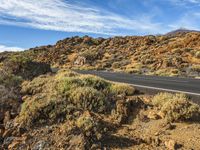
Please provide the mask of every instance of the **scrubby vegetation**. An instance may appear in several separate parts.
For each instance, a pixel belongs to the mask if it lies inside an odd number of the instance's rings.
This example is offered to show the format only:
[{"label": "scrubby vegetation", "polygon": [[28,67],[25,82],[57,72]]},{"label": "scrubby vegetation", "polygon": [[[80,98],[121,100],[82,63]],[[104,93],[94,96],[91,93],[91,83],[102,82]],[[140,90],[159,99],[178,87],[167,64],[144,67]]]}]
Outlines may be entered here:
[{"label": "scrubby vegetation", "polygon": [[115,94],[116,95],[126,95],[124,96],[133,95],[135,92],[135,88],[131,86],[126,84],[119,83],[117,84],[112,84],[110,88],[111,92]]},{"label": "scrubby vegetation", "polygon": [[[200,149],[199,142],[200,136],[199,125],[200,111],[200,106],[194,103],[183,94],[179,94],[161,93],[154,96],[140,93],[133,87],[126,84],[110,82],[101,78],[91,75],[82,75],[67,69],[99,69],[117,71],[123,71],[131,73],[166,76],[181,76],[198,77],[200,61],[199,56],[199,47],[200,33],[180,33],[173,35],[151,36],[117,37],[105,39],[101,38],[94,39],[87,36],[83,37],[74,37],[59,41],[53,46],[45,46],[33,48],[25,52],[7,53],[0,53],[0,149],[67,149],[71,150],[78,149],[85,149],[89,150],[98,149],[163,149],[176,147],[180,147],[184,149]],[[56,67],[54,72],[51,72],[50,65]]]},{"label": "scrubby vegetation", "polygon": [[152,100],[152,104],[158,107],[159,107],[160,112],[161,116],[165,118],[169,121],[182,121],[195,120],[199,120],[200,114],[200,109],[199,105],[193,103],[189,101],[185,94],[175,94],[165,93],[161,93],[154,96],[154,98]]},{"label": "scrubby vegetation", "polygon": [[[152,98],[146,95],[135,95],[136,89],[130,85],[119,83],[114,83],[92,75],[82,75],[66,69],[62,69],[55,73],[50,73],[38,76],[31,80],[25,80],[21,77],[15,76],[10,74],[1,80],[0,93],[0,104],[3,106],[1,110],[2,117],[0,118],[4,128],[0,127],[0,138],[2,138],[2,148],[19,149],[23,146],[26,150],[30,146],[34,148],[39,146],[43,148],[60,149],[100,149],[108,147],[112,149],[124,147],[127,148],[139,148],[143,149],[150,148],[166,148],[165,144],[165,135],[159,137],[159,145],[155,144],[156,138],[152,139],[155,133],[148,132],[160,129],[164,131],[166,127],[157,127],[157,124],[162,123],[167,121],[169,127],[174,122],[186,122],[194,123],[193,121],[199,122],[200,110],[198,105],[191,102],[185,95],[179,94],[159,93]],[[9,143],[6,141],[11,137],[16,137]],[[174,132],[178,132],[180,128],[171,130]],[[138,144],[133,144],[135,140]],[[14,92],[10,89],[15,88]],[[24,137],[28,138],[25,141]],[[8,79],[9,83],[5,80]],[[144,125],[146,130],[143,129]]]},{"label": "scrubby vegetation", "polygon": [[127,95],[133,95],[135,90],[134,88],[128,85],[122,84],[112,83],[105,80],[101,78],[90,75],[80,75],[68,70],[63,71],[59,71],[56,75],[47,75],[41,76],[36,78],[31,81],[27,81],[22,84],[22,89],[21,91],[25,97],[21,112],[18,118],[20,122],[24,122],[27,126],[37,123],[43,123],[44,119],[52,123],[53,122],[60,117],[65,120],[65,119],[69,118],[69,114],[72,110],[77,111],[84,111],[88,110],[94,112],[105,113],[112,110],[108,108],[114,104],[110,104],[114,102],[112,96],[114,93],[114,96],[122,94]]},{"label": "scrubby vegetation", "polygon": [[[200,75],[195,69],[191,69],[191,66],[196,66],[200,65],[200,53],[199,46],[200,33],[196,32],[188,32],[186,33],[177,33],[173,35],[145,36],[138,36],[116,37],[106,39],[102,38],[97,38],[97,39],[86,36],[82,37],[77,37],[67,38],[63,40],[58,41],[55,45],[49,46],[44,46],[33,48],[29,50],[24,52],[14,53],[4,53],[0,54],[0,63],[4,61],[5,62],[9,57],[12,61],[27,63],[30,59],[36,62],[41,62],[50,64],[55,67],[62,68],[62,67],[72,69],[103,70],[122,71],[130,73],[154,75],[165,76],[172,76],[195,77]],[[19,54],[21,59],[16,58],[19,56]],[[26,56],[23,59],[22,56]]]}]

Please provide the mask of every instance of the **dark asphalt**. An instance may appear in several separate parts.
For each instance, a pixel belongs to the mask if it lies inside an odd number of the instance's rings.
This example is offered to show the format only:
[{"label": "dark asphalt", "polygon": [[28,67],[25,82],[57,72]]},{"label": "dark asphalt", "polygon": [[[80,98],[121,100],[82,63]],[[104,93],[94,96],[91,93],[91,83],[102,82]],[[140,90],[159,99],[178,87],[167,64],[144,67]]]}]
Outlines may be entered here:
[{"label": "dark asphalt", "polygon": [[196,95],[200,96],[200,79],[181,78],[173,77],[164,77],[154,76],[136,75],[124,73],[120,73],[103,71],[84,71],[76,70],[76,72],[83,74],[91,74],[96,75],[108,80],[117,82],[121,82],[131,84],[137,87],[161,90],[162,91],[177,92],[181,92],[192,95]]}]

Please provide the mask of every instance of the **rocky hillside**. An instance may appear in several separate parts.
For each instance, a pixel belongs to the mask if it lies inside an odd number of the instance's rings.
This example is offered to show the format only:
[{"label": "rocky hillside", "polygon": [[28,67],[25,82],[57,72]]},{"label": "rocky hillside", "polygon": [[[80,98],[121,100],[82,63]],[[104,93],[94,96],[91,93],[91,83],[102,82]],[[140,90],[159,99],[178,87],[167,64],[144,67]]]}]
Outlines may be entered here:
[{"label": "rocky hillside", "polygon": [[[97,38],[95,39],[87,36],[83,37],[77,37],[67,38],[63,40],[59,41],[53,46],[45,46],[33,48],[27,51],[21,53],[22,55],[30,58],[37,62],[41,62],[48,63],[55,67],[65,68],[84,69],[98,69],[118,71],[123,71],[131,73],[144,74],[150,75],[171,76],[179,76],[200,77],[200,32],[187,32],[185,33],[179,32],[173,35],[153,36],[140,36],[118,37],[110,38],[106,39],[102,38]],[[19,55],[16,53],[0,53],[0,62],[4,61],[10,55]]]},{"label": "rocky hillside", "polygon": [[[21,67],[17,68],[14,75],[10,69],[5,70],[6,64],[3,68],[0,73],[0,149],[19,150],[29,149],[34,150],[48,149],[53,150],[57,149],[76,150],[85,150],[108,149],[114,150],[121,149],[181,149],[200,149],[199,141],[200,137],[200,106],[190,101],[185,95],[179,94],[162,93],[152,96],[142,94],[133,87],[129,85],[110,82],[98,77],[91,75],[83,75],[67,70],[60,70],[56,73],[50,73],[48,65],[42,64],[38,64],[37,72],[26,67],[23,70],[35,75],[28,78],[22,74],[18,74],[19,70],[21,73]],[[16,65],[23,66],[30,64],[34,66],[35,62],[31,62],[26,60],[26,61],[15,62]]]}]

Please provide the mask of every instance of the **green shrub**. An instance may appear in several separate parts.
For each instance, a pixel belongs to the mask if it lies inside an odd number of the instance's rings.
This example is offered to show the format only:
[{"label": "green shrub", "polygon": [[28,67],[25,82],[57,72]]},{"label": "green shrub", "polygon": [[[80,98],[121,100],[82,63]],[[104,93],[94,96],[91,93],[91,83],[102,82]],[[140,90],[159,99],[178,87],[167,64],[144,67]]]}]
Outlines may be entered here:
[{"label": "green shrub", "polygon": [[64,69],[63,70],[59,70],[56,75],[55,78],[57,79],[61,79],[65,77],[75,77],[79,76],[79,74],[73,71]]},{"label": "green shrub", "polygon": [[82,80],[84,86],[93,87],[95,89],[100,90],[104,90],[108,89],[108,88],[110,85],[110,83],[99,77],[91,75],[84,75],[79,78]]},{"label": "green shrub", "polygon": [[117,84],[112,84],[110,88],[111,92],[117,95],[128,95],[126,96],[133,95],[135,92],[135,88],[127,84],[119,83],[115,83]]},{"label": "green shrub", "polygon": [[194,71],[200,72],[200,65],[193,65],[192,68],[193,72]]},{"label": "green shrub", "polygon": [[1,70],[0,71],[0,84],[5,86],[8,87],[18,87],[22,82],[23,81],[21,77],[20,76],[16,76],[8,72]]},{"label": "green shrub", "polygon": [[15,75],[20,76],[24,79],[33,79],[33,78],[42,74],[44,74],[51,71],[50,65],[45,63],[39,62],[35,62],[30,59],[30,58],[23,55],[12,55],[7,59],[9,60],[4,61],[2,68],[5,71]]},{"label": "green shrub", "polygon": [[58,81],[57,87],[56,87],[59,92],[59,93],[64,94],[64,93],[66,94],[72,89],[83,86],[83,83],[79,78],[75,77],[65,77],[67,78],[63,78]]},{"label": "green shrub", "polygon": [[78,108],[85,110],[90,110],[96,112],[101,112],[105,111],[106,107],[106,98],[102,92],[100,92],[93,88],[89,87],[78,87],[70,92],[70,94],[69,98],[72,104],[73,104]]},{"label": "green shrub", "polygon": [[98,57],[98,52],[94,50],[87,50],[83,52],[80,54],[80,55],[86,58],[86,60],[91,62],[92,61],[97,59]]},{"label": "green shrub", "polygon": [[37,98],[25,101],[22,105],[21,111],[18,118],[17,117],[17,121],[28,127],[36,124],[51,123],[56,122],[54,121],[65,120],[68,116],[66,115],[70,115],[71,112],[76,109],[71,105],[70,105],[68,101],[64,99],[60,99],[57,97],[47,100],[47,97],[42,97],[40,94],[40,99],[38,96]]},{"label": "green shrub", "polygon": [[94,118],[88,115],[86,116],[87,115],[83,115],[81,116],[77,119],[76,124],[79,128],[83,129],[83,131],[88,131],[94,127],[96,122],[95,122]]},{"label": "green shrub", "polygon": [[27,81],[23,82],[21,88],[21,93],[24,94],[33,95],[39,93],[45,93],[46,91],[50,91],[50,89],[51,91],[53,94],[53,89],[52,91],[51,89],[54,88],[54,82],[51,77],[52,76],[45,75],[41,75],[43,76],[40,76],[36,78],[34,78],[31,82]]},{"label": "green shrub", "polygon": [[161,93],[157,95],[152,99],[152,102],[154,105],[159,107],[160,111],[163,115],[164,118],[169,121],[184,121],[195,120],[199,120],[200,114],[200,109],[199,105],[189,101],[187,97],[183,94],[175,94],[165,93]]},{"label": "green shrub", "polygon": [[173,99],[173,97],[174,95],[170,93],[160,93],[156,95],[155,95],[152,100],[152,104],[156,106],[161,107],[167,102],[172,99]]}]

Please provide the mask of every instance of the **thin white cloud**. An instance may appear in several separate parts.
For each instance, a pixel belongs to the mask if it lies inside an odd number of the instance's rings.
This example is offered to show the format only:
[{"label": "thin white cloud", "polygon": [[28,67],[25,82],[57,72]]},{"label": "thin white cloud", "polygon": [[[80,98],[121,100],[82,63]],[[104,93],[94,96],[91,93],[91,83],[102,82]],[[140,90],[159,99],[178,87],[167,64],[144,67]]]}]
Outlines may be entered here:
[{"label": "thin white cloud", "polygon": [[9,51],[23,51],[25,49],[18,47],[11,47],[3,45],[0,45],[0,52]]},{"label": "thin white cloud", "polygon": [[166,0],[169,1],[173,4],[179,6],[184,6],[189,7],[188,4],[197,5],[199,6],[200,4],[200,0]]},{"label": "thin white cloud", "polygon": [[77,3],[70,3],[69,1],[59,0],[42,0],[38,1],[28,0],[0,0],[0,24],[5,24],[30,27],[47,30],[51,30],[71,32],[95,33],[108,34],[119,34],[121,30],[132,31],[136,31],[142,33],[153,33],[157,31],[162,29],[160,24],[152,22],[148,16],[131,18],[127,18],[102,9],[86,5],[82,5]]}]

